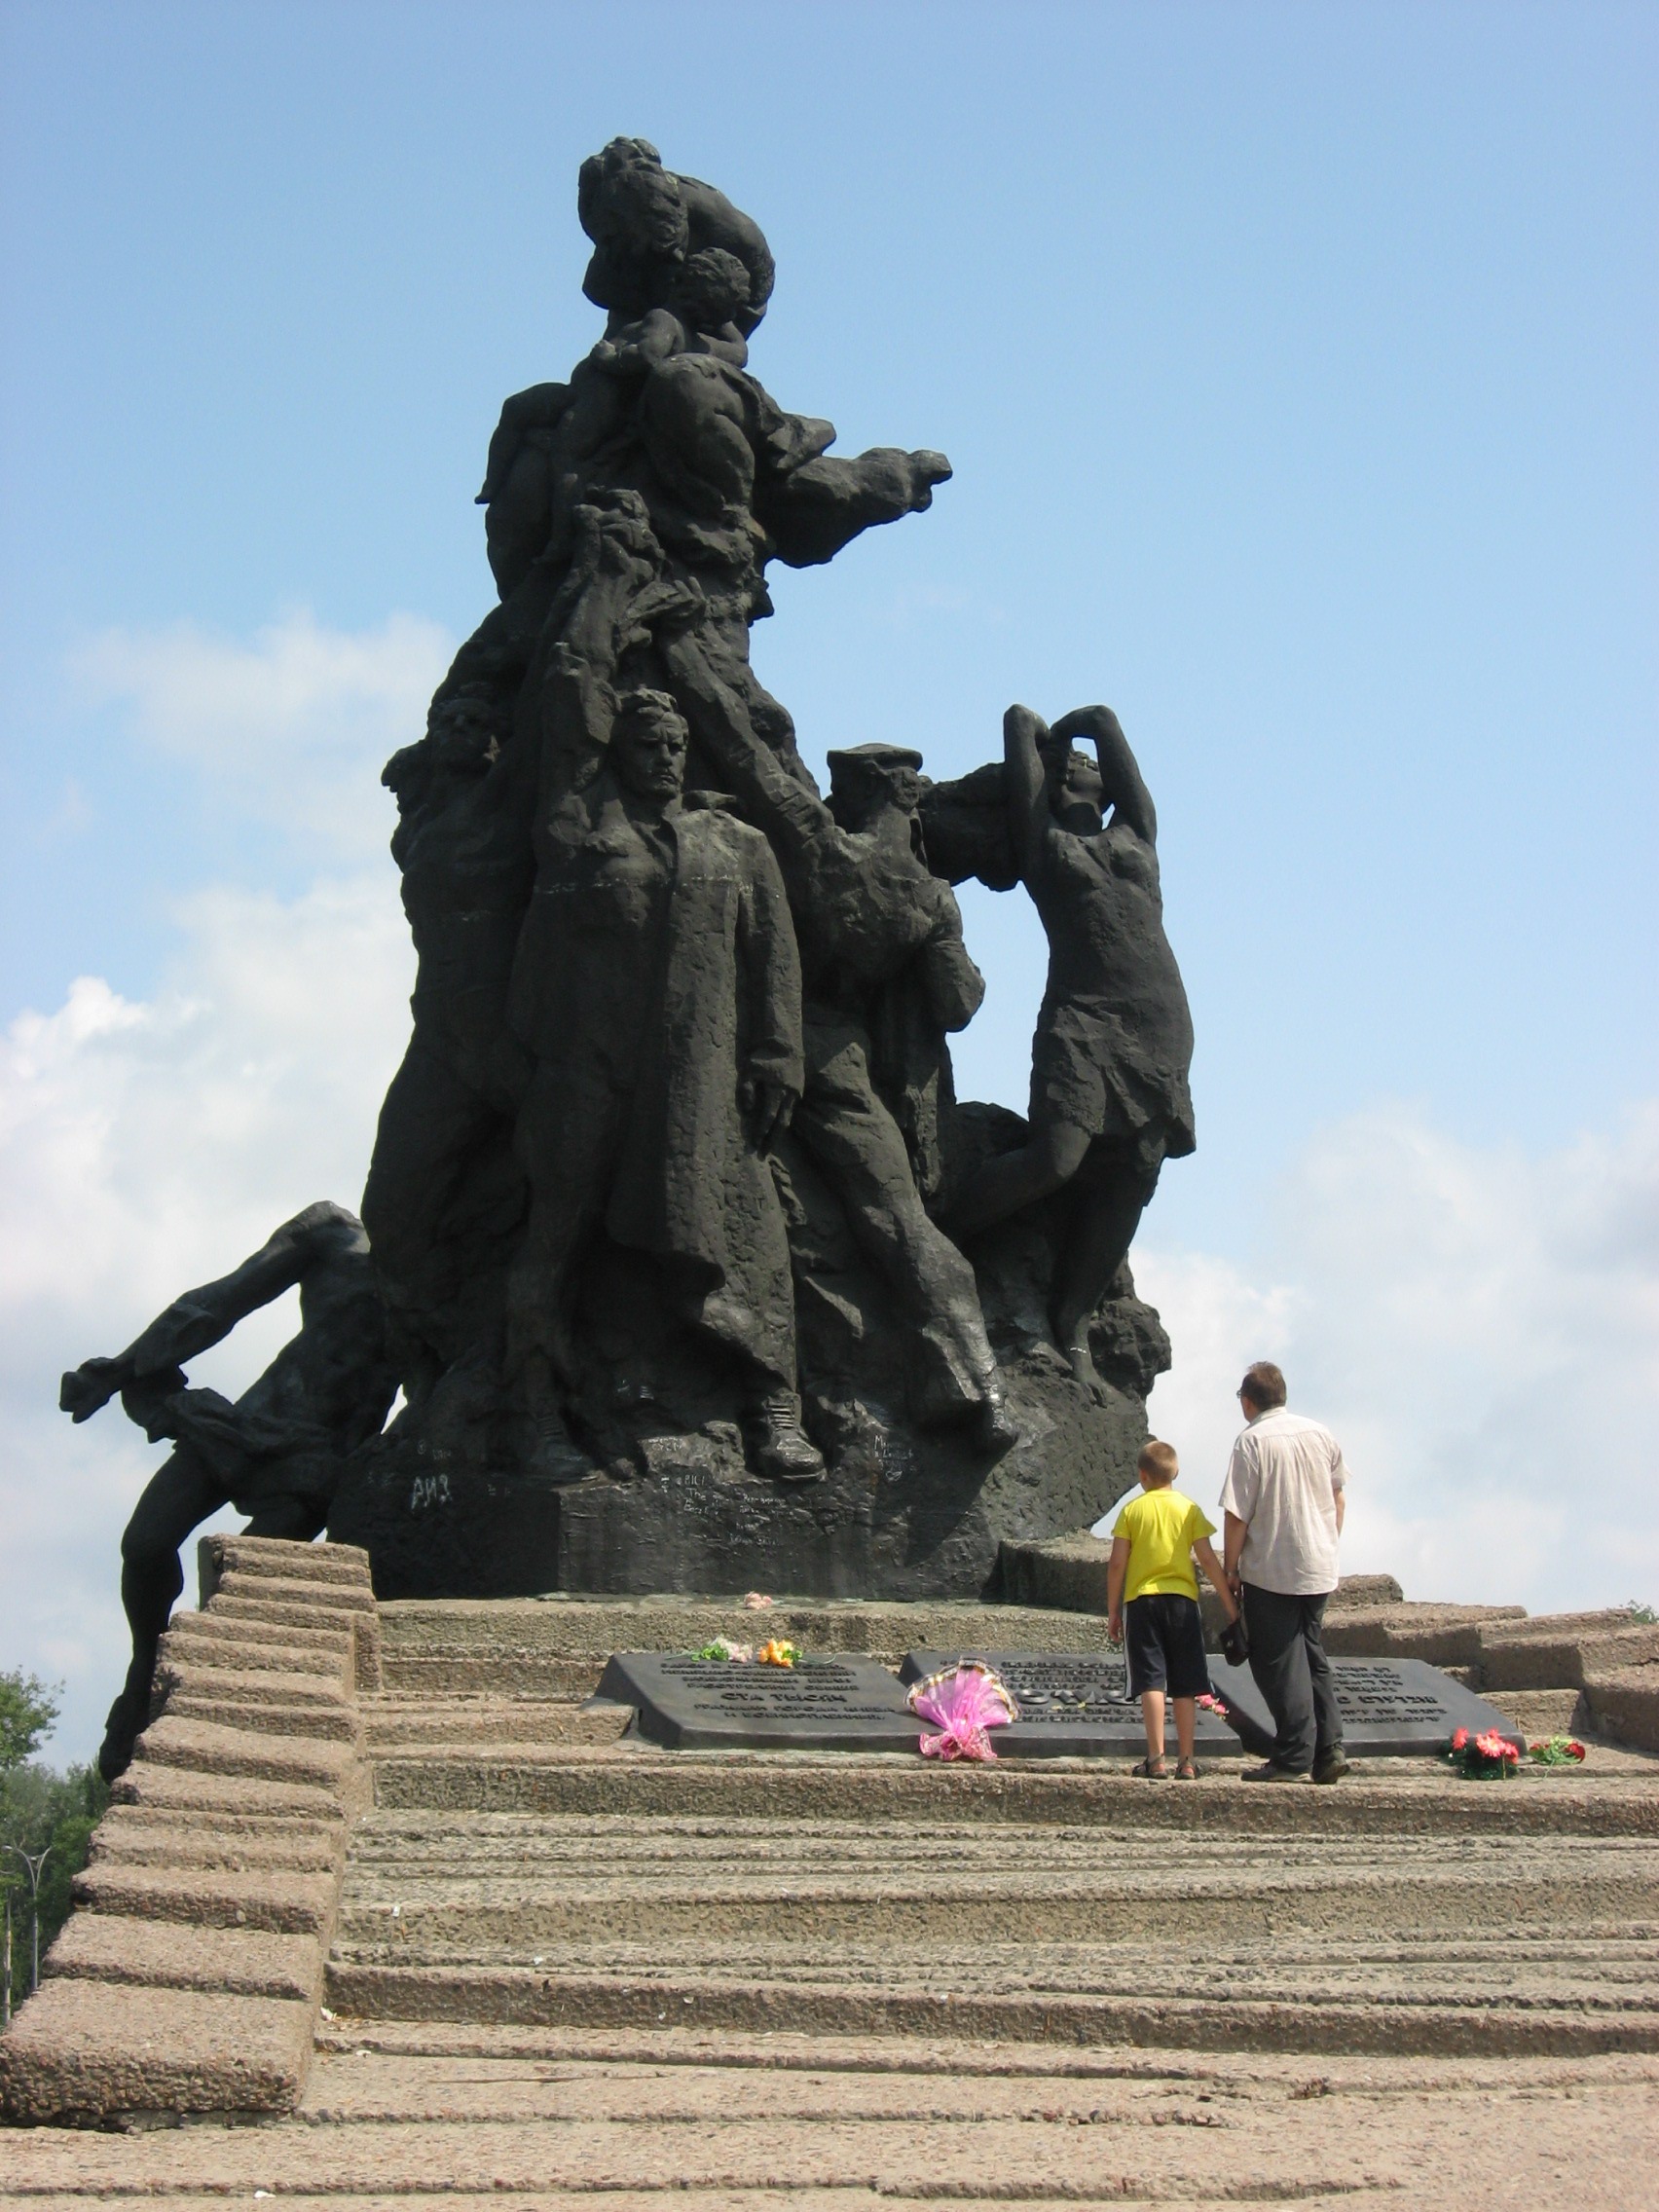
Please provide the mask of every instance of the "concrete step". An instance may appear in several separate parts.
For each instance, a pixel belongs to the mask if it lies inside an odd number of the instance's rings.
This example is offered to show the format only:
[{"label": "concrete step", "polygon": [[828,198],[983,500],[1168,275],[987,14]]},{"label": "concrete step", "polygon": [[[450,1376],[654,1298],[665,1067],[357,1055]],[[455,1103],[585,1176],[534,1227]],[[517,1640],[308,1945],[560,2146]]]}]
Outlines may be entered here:
[{"label": "concrete step", "polygon": [[1546,1634],[1544,1621],[1530,1622],[1524,1635],[1483,1633],[1480,1666],[1483,1692],[1506,1689],[1583,1688],[1588,1675],[1608,1673],[1659,1661],[1659,1626],[1632,1625],[1625,1614],[1617,1628]]},{"label": "concrete step", "polygon": [[1531,1743],[1557,1734],[1581,1735],[1591,1732],[1592,1719],[1583,1691],[1575,1687],[1527,1690],[1503,1689],[1488,1693],[1490,1702]]},{"label": "concrete step", "polygon": [[353,1646],[352,1632],[309,1626],[241,1621],[209,1613],[175,1613],[161,1645],[159,1657],[210,1667],[267,1672],[312,1673],[336,1678],[350,1688]]},{"label": "concrete step", "polygon": [[492,1657],[499,1664],[498,1686],[520,1688],[517,1670],[553,1658],[605,1660],[615,1650],[692,1650],[719,1634],[748,1641],[784,1636],[808,1652],[863,1652],[895,1664],[910,1648],[1103,1651],[1108,1648],[1104,1616],[961,1601],[900,1603],[779,1598],[763,1612],[746,1610],[740,1598],[585,1598],[562,1595],[531,1600],[393,1601],[379,1607],[384,1664],[435,1651]]},{"label": "concrete step", "polygon": [[425,1646],[418,1651],[386,1652],[383,1657],[383,1687],[387,1694],[406,1698],[434,1698],[485,1694],[525,1696],[579,1701],[594,1693],[606,1661],[591,1654],[573,1658],[514,1651],[507,1666],[492,1651],[464,1647]]},{"label": "concrete step", "polygon": [[332,1825],[343,1838],[349,1816],[333,1787],[235,1774],[200,1771],[187,1764],[170,1765],[148,1758],[135,1761],[112,1788],[113,1804],[141,1810],[162,1822],[176,1823],[180,1816],[205,1816],[220,1829],[246,1825],[259,1828],[272,1817],[291,1818],[308,1824]]},{"label": "concrete step", "polygon": [[818,1981],[757,1974],[752,1961],[734,1977],[659,1969],[630,1977],[613,1969],[592,1975],[531,1968],[370,1966],[331,1961],[326,1985],[331,2009],[359,2018],[441,2019],[587,2026],[643,2026],[677,2019],[711,2031],[931,2038],[941,2034],[1002,2042],[1050,2038],[1082,2046],[1131,2045],[1206,2050],[1423,2053],[1467,2050],[1533,2056],[1659,2050],[1659,2011],[1621,1991],[1609,1995],[1588,1970],[1575,1983],[1556,1984],[1554,2003],[1523,1984],[1482,2002],[1410,1981],[1390,1999],[1372,1992],[1360,1961],[1348,1985],[1270,1986],[1259,1996],[1229,1989],[1212,1998],[1183,1995],[1178,1953],[1161,1962],[1163,1977],[1147,1989],[1123,1993],[1043,1987],[1012,1990],[954,1985],[953,1965],[907,1961],[864,1984],[842,1977]]},{"label": "concrete step", "polygon": [[1653,1753],[1659,1753],[1659,1664],[1604,1671],[1587,1670],[1584,1696],[1597,1729],[1618,1742]]},{"label": "concrete step", "polygon": [[298,1705],[269,1701],[253,1702],[220,1696],[205,1696],[174,1691],[168,1695],[165,1711],[174,1718],[253,1732],[263,1737],[291,1737],[361,1749],[364,1725],[352,1706],[307,1703]]},{"label": "concrete step", "polygon": [[290,1736],[168,1714],[152,1723],[137,1739],[136,1759],[183,1768],[199,1773],[296,1784],[345,1792],[356,1781],[357,1760],[351,1745],[310,1737]]},{"label": "concrete step", "polygon": [[[951,2034],[1226,2047],[1421,2051],[1467,2046],[1539,2053],[1659,2047],[1659,1837],[1560,1832],[1328,1829],[1310,1850],[1299,1825],[1303,1793],[1268,1792],[1284,1825],[1253,1834],[1200,1824],[1176,1836],[1157,1822],[1032,1825],[831,1820],[642,1818],[374,1812],[355,1829],[328,1971],[329,2007],[354,2017],[642,2027],[673,2014],[723,2033],[803,2028],[833,2035]],[[1180,1793],[1145,1788],[1121,1802],[1151,1813]],[[1532,1794],[1519,1784],[1464,1788],[1463,1801]],[[1549,1933],[1539,1933],[1538,1899],[1548,1895]]]},{"label": "concrete step", "polygon": [[245,1825],[221,1828],[201,1821],[188,1825],[163,1825],[131,1808],[114,1807],[93,1832],[88,1864],[95,1866],[141,1866],[240,1869],[286,1867],[332,1872],[340,1860],[340,1830],[316,1825],[275,1831]]},{"label": "concrete step", "polygon": [[100,1913],[210,1928],[244,1928],[325,1937],[333,1924],[337,1891],[335,1874],[288,1867],[153,1866],[100,1861],[74,1878],[73,1893],[76,1905]]},{"label": "concrete step", "polygon": [[479,1945],[567,1954],[593,1941],[661,1950],[687,1942],[804,1945],[1124,1944],[1173,1910],[1191,1937],[1264,1939],[1288,1927],[1363,1928],[1373,1936],[1457,1933],[1475,1922],[1525,1930],[1547,1885],[1554,1928],[1659,1925],[1659,1842],[1551,1836],[1396,1837],[1382,1850],[1372,1837],[1325,1837],[1315,1858],[1287,1857],[1283,1836],[1188,1835],[1176,1847],[1162,1830],[954,1828],[917,1834],[905,1825],[755,1823],[741,1834],[690,1822],[396,1820],[378,1813],[354,1835],[336,1937],[337,1950],[394,1942],[408,1949]]},{"label": "concrete step", "polygon": [[274,1997],[313,2005],[319,2001],[323,1967],[322,1951],[313,1936],[244,1927],[206,1927],[103,1912],[72,1913],[43,1963],[43,1974],[92,1978],[107,1983],[184,1988],[230,1995]]},{"label": "concrete step", "polygon": [[1238,1763],[1218,1763],[1197,1784],[1147,1785],[1093,1761],[951,1766],[893,1755],[662,1751],[630,1738],[614,1746],[550,1746],[536,1758],[467,1751],[382,1756],[375,1766],[375,1802],[386,1811],[609,1816],[623,1820],[708,1819],[738,1827],[756,1820],[835,1821],[857,1827],[894,1820],[915,1828],[957,1824],[1137,1826],[1174,1831],[1327,1838],[1344,1835],[1551,1833],[1659,1834],[1659,1791],[1652,1767],[1641,1755],[1595,1752],[1586,1770],[1523,1770],[1514,1780],[1487,1787],[1461,1781],[1432,1760],[1371,1760],[1335,1789],[1239,1786]]},{"label": "concrete step", "polygon": [[1517,1606],[1404,1603],[1357,1608],[1327,1616],[1323,1641],[1332,1656],[1382,1658],[1415,1658],[1443,1667],[1473,1667],[1480,1663],[1483,1631],[1525,1624],[1525,1609]]},{"label": "concrete step", "polygon": [[204,2126],[79,2132],[41,2128],[7,2139],[6,2183],[12,2201],[77,2208],[96,2199],[141,2199],[155,2212],[268,2195],[293,2212],[331,2212],[343,2203],[399,2212],[441,2198],[514,2212],[915,2212],[946,2202],[1037,2205],[1389,2204],[1435,2212],[1513,2202],[1535,2212],[1641,2204],[1659,2147],[1659,2061],[1639,2054],[1483,2057],[1478,2021],[1464,2049],[1421,2059],[1380,2053],[1230,2051],[968,2041],[947,2031],[902,2039],[701,2029],[652,2020],[642,2028],[513,2027],[325,2020],[300,2114],[253,2128]]},{"label": "concrete step", "polygon": [[287,1539],[260,1538],[241,1533],[222,1533],[199,1539],[198,1553],[205,1599],[220,1579],[230,1572],[302,1582],[308,1587],[331,1585],[369,1589],[372,1584],[368,1553],[358,1547],[330,1543],[301,1544]]},{"label": "concrete step", "polygon": [[346,1709],[350,1703],[349,1692],[337,1677],[301,1669],[213,1666],[177,1656],[177,1645],[158,1663],[153,1695],[161,1706],[173,1696],[277,1707]]},{"label": "concrete step", "polygon": [[600,1744],[617,1741],[632,1722],[631,1708],[611,1705],[585,1711],[580,1700],[528,1697],[497,1698],[421,1696],[413,1698],[385,1694],[363,1701],[362,1712],[367,1749],[372,1752],[453,1745],[461,1748]]},{"label": "concrete step", "polygon": [[[60,2171],[89,2180],[96,2158],[88,2159],[86,2127],[96,2116],[284,2113],[295,2108],[311,2063],[313,2012],[309,2003],[274,1997],[248,1997],[190,1988],[147,1987],[138,1998],[129,1983],[64,1974],[43,1982],[0,2041],[0,2114],[16,2127],[71,2121],[75,2155]],[[29,2163],[15,2141],[7,2145],[4,2185],[10,2194],[30,2192]],[[143,2037],[134,2036],[134,2004],[142,2004]]]},{"label": "concrete step", "polygon": [[[328,1634],[351,1634],[359,1624],[372,1629],[376,1619],[371,1607],[350,1608],[327,1603],[319,1604],[303,1595],[295,1597],[231,1594],[220,1591],[199,1618],[257,1630],[271,1635],[283,1630],[306,1631],[313,1628]],[[276,1593],[278,1585],[268,1585]]]},{"label": "concrete step", "polygon": [[376,1613],[376,1603],[370,1585],[335,1580],[316,1580],[248,1570],[240,1567],[225,1571],[204,1609],[209,1614],[254,1619],[276,1617],[258,1608],[275,1604],[301,1607],[303,1615],[330,1624],[342,1617]]}]

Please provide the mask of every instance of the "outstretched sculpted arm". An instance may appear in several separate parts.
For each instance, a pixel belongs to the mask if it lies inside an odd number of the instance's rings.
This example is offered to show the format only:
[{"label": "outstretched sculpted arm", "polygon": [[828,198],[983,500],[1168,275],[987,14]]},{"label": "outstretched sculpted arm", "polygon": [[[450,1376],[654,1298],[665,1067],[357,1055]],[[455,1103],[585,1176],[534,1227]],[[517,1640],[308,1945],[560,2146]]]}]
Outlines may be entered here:
[{"label": "outstretched sculpted arm", "polygon": [[827,563],[864,530],[929,507],[934,486],[948,479],[952,469],[943,455],[926,450],[909,453],[897,449],[874,449],[850,461],[822,455],[790,471],[758,478],[754,497],[755,514],[770,536],[775,556],[793,568]]},{"label": "outstretched sculpted arm", "polygon": [[1157,821],[1155,806],[1117,716],[1107,707],[1096,705],[1073,710],[1052,726],[1052,737],[1069,743],[1079,737],[1088,737],[1095,745],[1106,799],[1116,810],[1115,821],[1128,828],[1147,844],[1156,846]]},{"label": "outstretched sculpted arm", "polygon": [[167,1377],[228,1335],[237,1323],[300,1282],[314,1260],[324,1248],[338,1249],[343,1236],[364,1238],[360,1223],[343,1207],[320,1200],[281,1226],[260,1249],[225,1277],[184,1293],[157,1317],[126,1350],[112,1358],[91,1359],[62,1377],[59,1406],[80,1423],[119,1392],[153,1377]]}]

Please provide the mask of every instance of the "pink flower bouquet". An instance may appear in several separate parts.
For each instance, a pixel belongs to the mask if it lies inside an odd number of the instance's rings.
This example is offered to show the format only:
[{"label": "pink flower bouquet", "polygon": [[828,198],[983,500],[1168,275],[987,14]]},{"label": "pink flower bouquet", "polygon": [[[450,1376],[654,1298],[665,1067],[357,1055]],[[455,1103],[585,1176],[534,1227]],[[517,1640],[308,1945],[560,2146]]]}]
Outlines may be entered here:
[{"label": "pink flower bouquet", "polygon": [[1018,1708],[1012,1694],[995,1673],[980,1660],[965,1660],[913,1685],[906,1698],[910,1710],[922,1719],[934,1723],[940,1733],[921,1736],[919,1747],[922,1755],[945,1759],[992,1760],[997,1756],[989,1741],[989,1729],[1018,1719]]}]

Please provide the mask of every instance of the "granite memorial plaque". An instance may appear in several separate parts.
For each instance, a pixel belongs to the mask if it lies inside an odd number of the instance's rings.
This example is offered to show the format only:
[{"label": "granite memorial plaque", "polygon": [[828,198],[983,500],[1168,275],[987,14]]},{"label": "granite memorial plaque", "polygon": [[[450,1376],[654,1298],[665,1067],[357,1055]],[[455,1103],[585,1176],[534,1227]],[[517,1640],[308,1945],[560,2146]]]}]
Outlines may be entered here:
[{"label": "granite memorial plaque", "polygon": [[791,1669],[741,1661],[703,1660],[678,1653],[617,1653],[608,1661],[596,1697],[636,1708],[640,1735],[667,1748],[915,1751],[922,1725],[906,1709],[904,1688],[888,1669],[869,1657],[851,1655],[805,1661]]},{"label": "granite memorial plaque", "polygon": [[[1493,1729],[1524,1750],[1525,1738],[1497,1709],[1432,1665],[1417,1660],[1333,1658],[1330,1662],[1344,1728],[1344,1750],[1347,1757],[1431,1754],[1443,1750],[1456,1727],[1467,1727],[1472,1734]],[[1235,1668],[1213,1655],[1209,1663],[1213,1685],[1246,1750],[1268,1755],[1274,1740],[1272,1715],[1247,1667]]]},{"label": "granite memorial plaque", "polygon": [[[1017,1721],[991,1730],[989,1739],[999,1757],[1142,1757],[1147,1750],[1139,1704],[1128,1695],[1124,1657],[1120,1653],[940,1652],[912,1650],[903,1661],[900,1677],[906,1686],[954,1663],[958,1657],[981,1659],[996,1672],[1014,1695],[1021,1715]],[[1200,1707],[1197,1716],[1196,1747],[1200,1756],[1234,1756],[1238,1751],[1238,1738],[1218,1713]],[[1171,1753],[1175,1747],[1173,1714],[1166,1712],[1165,1740]]]}]

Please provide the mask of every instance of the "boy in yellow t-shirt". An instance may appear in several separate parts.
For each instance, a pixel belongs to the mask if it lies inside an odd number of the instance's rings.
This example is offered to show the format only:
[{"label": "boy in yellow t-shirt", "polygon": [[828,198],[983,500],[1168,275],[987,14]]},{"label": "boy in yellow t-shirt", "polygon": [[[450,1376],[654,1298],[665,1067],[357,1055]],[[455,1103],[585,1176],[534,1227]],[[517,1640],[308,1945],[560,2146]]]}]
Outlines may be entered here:
[{"label": "boy in yellow t-shirt", "polygon": [[1221,1565],[1207,1539],[1217,1531],[1196,1503],[1173,1489],[1179,1461],[1171,1445],[1154,1440],[1142,1450],[1136,1465],[1143,1494],[1124,1505],[1116,1522],[1108,1570],[1108,1634],[1115,1642],[1126,1639],[1129,1690],[1140,1699],[1148,1751],[1133,1772],[1151,1779],[1165,1779],[1164,1747],[1165,1695],[1173,1700],[1179,1756],[1177,1779],[1194,1780],[1198,1772],[1194,1755],[1197,1699],[1210,1690],[1193,1561],[1195,1555],[1232,1620],[1237,1609]]}]

